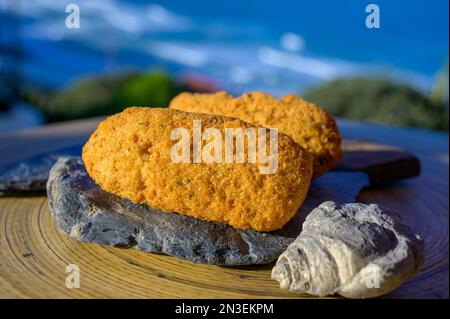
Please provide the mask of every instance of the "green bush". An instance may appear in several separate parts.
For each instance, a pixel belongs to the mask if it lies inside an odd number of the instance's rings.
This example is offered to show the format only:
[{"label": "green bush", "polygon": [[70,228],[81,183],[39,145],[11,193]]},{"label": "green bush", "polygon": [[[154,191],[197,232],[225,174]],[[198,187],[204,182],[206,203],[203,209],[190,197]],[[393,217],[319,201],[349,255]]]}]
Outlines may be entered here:
[{"label": "green bush", "polygon": [[112,114],[119,112],[129,106],[151,106],[166,107],[172,98],[181,91],[188,89],[173,81],[166,73],[159,71],[153,71],[146,73],[140,73],[130,72],[82,78],[66,89],[54,92],[36,88],[23,90],[21,98],[41,110],[48,122],[52,122]]},{"label": "green bush", "polygon": [[160,72],[153,72],[136,76],[125,83],[121,88],[117,95],[115,96],[114,103],[118,105],[133,106],[142,106],[167,107],[171,99],[174,95],[178,93],[179,89],[176,83],[164,73]]},{"label": "green bush", "polygon": [[347,78],[333,81],[326,84],[309,89],[302,95],[306,99],[312,101],[322,106],[335,116],[375,123],[440,130],[449,130],[448,106],[442,103],[433,102],[422,93],[408,86],[396,83],[384,78]]}]

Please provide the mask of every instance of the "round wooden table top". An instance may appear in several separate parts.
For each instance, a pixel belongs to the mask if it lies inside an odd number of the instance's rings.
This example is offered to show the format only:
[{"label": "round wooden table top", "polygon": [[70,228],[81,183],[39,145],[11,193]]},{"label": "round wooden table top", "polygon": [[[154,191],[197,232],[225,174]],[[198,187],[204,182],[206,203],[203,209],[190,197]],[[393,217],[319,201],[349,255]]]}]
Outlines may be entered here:
[{"label": "round wooden table top", "polygon": [[[228,267],[196,264],[168,256],[75,241],[58,231],[49,211],[45,193],[0,197],[0,298],[307,298],[307,295],[297,295],[278,287],[278,283],[270,279],[272,264],[260,266]],[[426,246],[425,262],[419,274],[394,291],[383,297],[392,298],[448,298],[449,179],[448,134],[437,133],[355,123],[341,120],[339,123],[343,137],[400,146],[409,150],[420,158],[422,165],[422,176],[381,188],[363,189],[358,200],[367,203],[380,203],[398,210],[409,225],[425,240]],[[52,125],[7,136],[0,136],[0,164],[12,162],[43,151],[83,142],[96,125],[97,119]],[[80,269],[80,288],[66,288],[66,266],[75,263]]]}]

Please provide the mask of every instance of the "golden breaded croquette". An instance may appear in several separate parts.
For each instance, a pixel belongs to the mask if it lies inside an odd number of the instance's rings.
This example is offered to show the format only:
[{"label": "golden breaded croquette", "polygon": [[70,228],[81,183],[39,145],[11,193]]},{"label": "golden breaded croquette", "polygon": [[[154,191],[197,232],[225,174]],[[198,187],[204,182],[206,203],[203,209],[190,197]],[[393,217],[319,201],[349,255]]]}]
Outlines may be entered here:
[{"label": "golden breaded croquette", "polygon": [[[170,153],[177,141],[170,138],[174,128],[184,128],[192,135],[195,128],[193,120],[200,121],[202,130],[209,128],[217,128],[223,135],[227,128],[238,129],[258,128],[238,119],[215,115],[185,112],[173,109],[138,107],[131,107],[102,121],[83,148],[82,157],[88,173],[104,190],[137,203],[144,203],[168,212],[176,212],[205,220],[223,222],[238,228],[262,231],[269,231],[280,228],[293,217],[307,195],[312,174],[312,156],[290,137],[282,133],[278,133],[278,167],[272,174],[261,174],[259,168],[260,162],[254,163],[250,162],[238,163],[234,162],[192,163],[192,153],[188,162],[174,163]],[[267,129],[267,142],[270,136]],[[248,151],[248,140],[245,146]],[[202,145],[209,141],[203,140]]]},{"label": "golden breaded croquette", "polygon": [[181,93],[172,100],[169,107],[175,109],[192,112],[223,115],[238,118],[246,122],[256,125],[278,128],[280,132],[288,135],[313,155],[314,159],[314,172],[313,177],[318,177],[335,166],[342,158],[341,140],[338,128],[334,119],[330,114],[320,107],[291,94],[279,99],[275,98],[269,94],[259,92],[245,93],[240,97],[234,98],[225,92],[219,92],[214,94],[203,94]]}]

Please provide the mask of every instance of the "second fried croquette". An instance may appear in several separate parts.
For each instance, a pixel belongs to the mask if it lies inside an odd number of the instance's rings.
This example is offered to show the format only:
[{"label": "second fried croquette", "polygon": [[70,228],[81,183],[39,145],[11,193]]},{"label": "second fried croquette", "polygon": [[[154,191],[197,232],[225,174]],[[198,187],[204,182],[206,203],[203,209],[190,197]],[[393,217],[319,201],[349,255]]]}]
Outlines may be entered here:
[{"label": "second fried croquette", "polygon": [[219,92],[214,94],[182,93],[175,97],[170,104],[170,108],[191,112],[214,114],[235,117],[252,124],[261,126],[278,128],[281,132],[290,136],[314,156],[314,177],[318,177],[335,166],[342,159],[341,139],[336,123],[332,116],[320,107],[291,94],[279,99],[275,98],[269,94],[259,92],[245,93],[240,97],[234,98],[225,92]]},{"label": "second fried croquette", "polygon": [[273,174],[260,174],[257,163],[174,163],[171,159],[171,150],[177,141],[170,139],[171,131],[176,128],[185,128],[192,135],[194,127],[193,120],[200,120],[203,129],[216,128],[223,134],[226,128],[251,128],[255,126],[234,118],[204,114],[191,113],[170,109],[132,107],[101,122],[83,148],[82,157],[88,173],[104,190],[137,203],[145,204],[169,212],[176,212],[205,220],[223,222],[238,228],[262,231],[269,231],[280,228],[294,216],[307,195],[312,174],[312,156],[290,137],[281,133],[278,134],[278,168]]}]

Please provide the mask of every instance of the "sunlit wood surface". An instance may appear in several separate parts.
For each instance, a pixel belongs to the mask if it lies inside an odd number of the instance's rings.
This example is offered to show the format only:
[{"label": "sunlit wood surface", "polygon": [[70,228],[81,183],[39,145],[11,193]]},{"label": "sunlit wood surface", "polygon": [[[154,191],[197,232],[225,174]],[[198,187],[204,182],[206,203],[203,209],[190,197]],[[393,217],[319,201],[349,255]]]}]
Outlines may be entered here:
[{"label": "sunlit wood surface", "polygon": [[[34,194],[30,196],[0,196],[0,297],[5,298],[169,298],[173,297],[192,298],[263,298],[267,297],[294,298],[305,298],[280,289],[270,278],[271,265],[248,267],[222,267],[196,264],[167,256],[74,241],[58,231],[48,209],[45,194]],[[426,258],[421,273],[385,298],[448,298],[448,274],[449,169],[448,135],[444,134],[340,121],[341,131],[344,137],[404,147],[417,155],[422,163],[422,176],[382,188],[364,190],[358,199],[366,203],[377,202],[397,209],[418,234],[426,240]],[[83,142],[98,123],[98,118],[54,125],[6,136],[0,136],[0,164],[9,163],[45,151]],[[65,285],[66,276],[65,269],[67,264],[78,264],[81,272],[81,288],[68,290]]]}]

